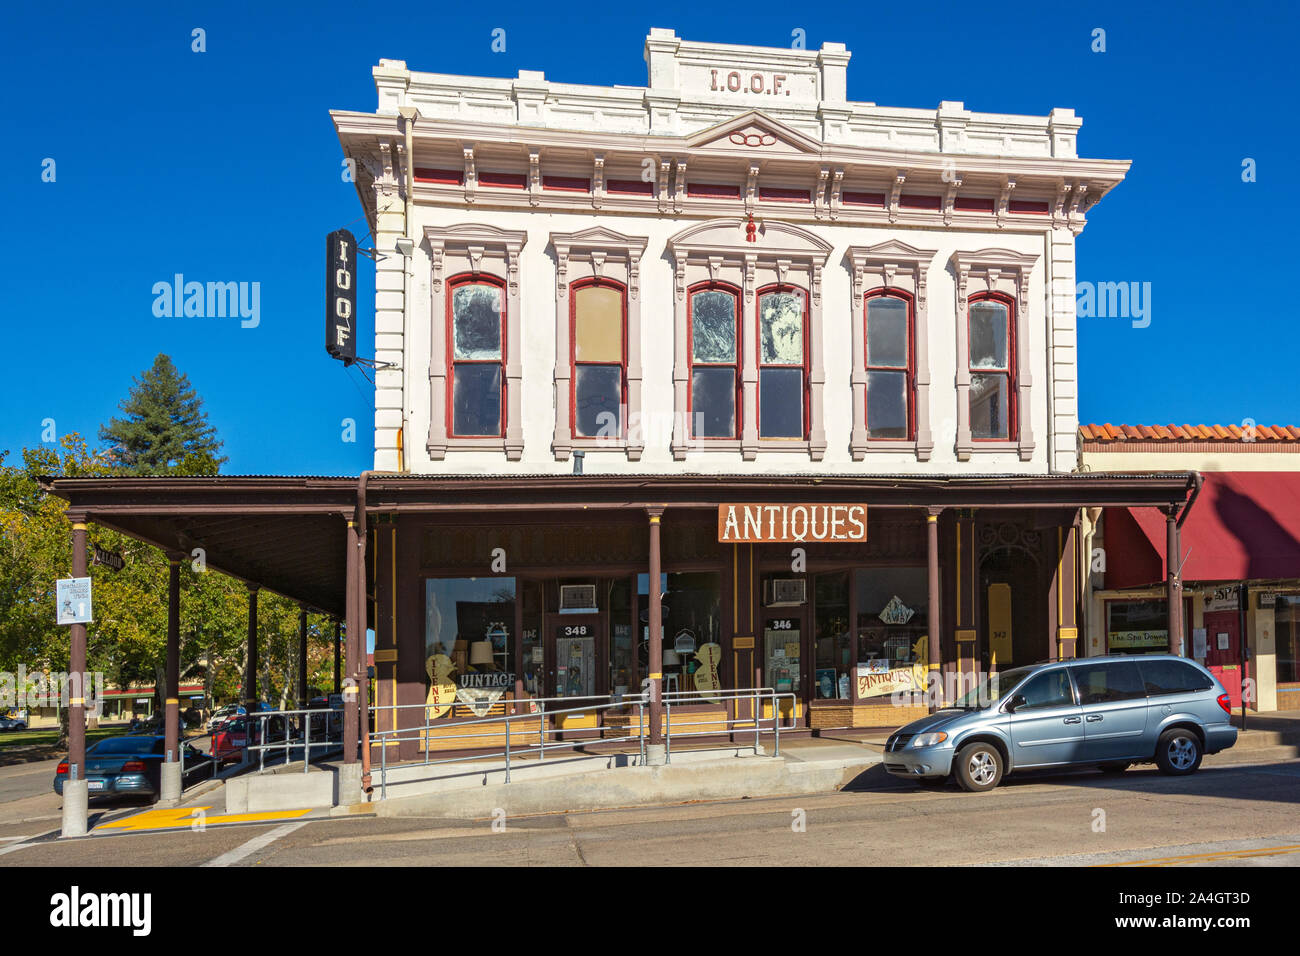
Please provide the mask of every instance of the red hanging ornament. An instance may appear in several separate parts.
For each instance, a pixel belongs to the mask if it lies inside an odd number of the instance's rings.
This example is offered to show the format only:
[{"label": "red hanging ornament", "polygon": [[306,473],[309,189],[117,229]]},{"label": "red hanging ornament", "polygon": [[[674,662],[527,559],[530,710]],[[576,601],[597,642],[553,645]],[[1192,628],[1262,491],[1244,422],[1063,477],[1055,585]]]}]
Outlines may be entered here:
[{"label": "red hanging ornament", "polygon": [[751,212],[748,216],[748,220],[745,226],[746,236],[746,242],[756,242],[756,225]]}]

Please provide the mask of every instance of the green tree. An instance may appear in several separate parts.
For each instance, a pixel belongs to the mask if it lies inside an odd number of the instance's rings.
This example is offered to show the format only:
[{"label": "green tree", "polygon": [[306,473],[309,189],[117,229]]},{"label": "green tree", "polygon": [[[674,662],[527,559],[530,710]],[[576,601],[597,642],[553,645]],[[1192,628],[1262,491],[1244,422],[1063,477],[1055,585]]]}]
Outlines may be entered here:
[{"label": "green tree", "polygon": [[215,428],[209,424],[201,399],[185,375],[180,373],[167,355],[159,353],[150,369],[133,381],[128,397],[118,405],[124,417],[113,417],[107,426],[101,427],[99,435],[112,462],[132,474],[158,474],[167,473],[192,475],[215,474],[228,459],[220,454],[222,444],[216,437]]}]

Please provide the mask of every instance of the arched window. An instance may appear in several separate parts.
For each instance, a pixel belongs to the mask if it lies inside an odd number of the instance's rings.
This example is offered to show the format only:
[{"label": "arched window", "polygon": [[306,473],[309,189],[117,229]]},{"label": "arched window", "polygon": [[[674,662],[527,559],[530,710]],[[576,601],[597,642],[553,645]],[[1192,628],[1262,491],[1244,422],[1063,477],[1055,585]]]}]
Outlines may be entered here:
[{"label": "arched window", "polygon": [[975,440],[1006,440],[1017,434],[1017,409],[1015,381],[1015,330],[1014,299],[999,293],[982,293],[971,297],[968,308],[969,417],[971,438]]},{"label": "arched window", "polygon": [[915,436],[915,375],[916,371],[913,304],[912,297],[896,289],[879,289],[865,294],[865,364],[866,368],[865,409],[866,432],[868,439],[889,439],[912,440]]},{"label": "arched window", "polygon": [[758,346],[758,431],[760,439],[806,439],[808,423],[808,298],[803,290],[792,286],[772,285],[759,290],[757,296]]},{"label": "arched window", "polygon": [[692,438],[739,438],[738,396],[740,387],[738,337],[739,290],[724,283],[708,282],[692,287],[689,294],[688,315],[690,372],[689,417]]},{"label": "arched window", "polygon": [[505,282],[493,276],[468,274],[454,277],[448,282],[448,363],[451,373],[448,379],[448,432],[451,437],[500,437],[505,435],[505,364],[507,352],[506,331]]},{"label": "arched window", "polygon": [[621,439],[626,426],[624,410],[627,406],[627,304],[625,287],[620,283],[606,279],[594,278],[572,285],[570,310],[572,435],[579,437]]}]

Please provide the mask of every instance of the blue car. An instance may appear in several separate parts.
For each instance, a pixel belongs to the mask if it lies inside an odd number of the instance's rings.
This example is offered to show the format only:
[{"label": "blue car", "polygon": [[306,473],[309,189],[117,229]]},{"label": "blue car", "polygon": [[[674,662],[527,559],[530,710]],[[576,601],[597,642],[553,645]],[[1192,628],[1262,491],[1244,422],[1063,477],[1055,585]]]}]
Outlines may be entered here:
[{"label": "blue car", "polygon": [[1076,659],[1019,667],[995,674],[951,705],[905,726],[888,738],[882,760],[887,773],[933,786],[953,778],[968,792],[993,790],[1006,774],[1020,770],[1095,766],[1106,772],[1121,772],[1134,763],[1154,762],[1167,775],[1193,774],[1204,757],[1234,745],[1238,730],[1230,723],[1230,697],[1209,671],[1194,661],[1167,654]]},{"label": "blue car", "polygon": [[[87,782],[90,798],[132,796],[156,800],[160,794],[161,767],[165,757],[166,739],[161,735],[107,737],[87,748],[83,777]],[[189,744],[182,744],[184,751],[183,787],[213,775],[213,763],[206,754]],[[65,758],[57,767],[53,787],[57,794],[62,795],[64,782],[68,779],[69,763]]]}]

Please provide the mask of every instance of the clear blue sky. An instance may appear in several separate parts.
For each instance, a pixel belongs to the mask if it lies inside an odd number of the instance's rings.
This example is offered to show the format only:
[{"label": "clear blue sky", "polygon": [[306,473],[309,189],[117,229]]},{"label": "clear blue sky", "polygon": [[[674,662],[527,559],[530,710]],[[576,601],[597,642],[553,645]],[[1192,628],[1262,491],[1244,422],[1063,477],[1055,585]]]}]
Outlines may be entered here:
[{"label": "clear blue sky", "polygon": [[[645,84],[642,41],[650,26],[670,27],[688,39],[781,46],[801,27],[811,48],[841,40],[850,48],[849,98],[930,109],[946,98],[978,111],[1045,114],[1054,106],[1072,107],[1085,119],[1079,146],[1083,156],[1134,160],[1130,177],[1095,210],[1078,246],[1080,280],[1152,282],[1152,323],[1142,330],[1121,319],[1080,320],[1082,421],[1299,423],[1294,307],[1283,298],[1297,267],[1297,13],[1291,4],[975,3],[792,6],[788,3],[579,5],[562,17],[554,4],[320,3],[10,4],[0,46],[6,112],[2,173],[8,226],[3,242],[0,308],[9,359],[0,391],[0,450],[39,443],[43,418],[91,437],[156,353],[167,352],[196,385],[225,444],[230,473],[355,473],[369,464],[371,396],[365,379],[327,358],[322,345],[322,249],[325,233],[347,224],[364,235],[355,189],[339,177],[341,154],[327,110],[375,108],[370,68],[382,57],[406,59],[412,69],[503,77],[538,68],[553,80],[598,84]],[[261,325],[243,330],[235,319],[154,318],[152,286],[178,272],[197,280],[261,282]],[[363,355],[373,341],[368,307],[359,324]],[[356,444],[340,441],[342,418],[360,425]],[[194,27],[206,30],[207,52],[190,52]],[[491,31],[506,29],[507,52],[491,52]],[[1091,52],[1092,30],[1106,29],[1107,52]],[[1256,159],[1258,182],[1242,183],[1241,163]],[[56,161],[56,182],[41,182],[43,159]]]}]

